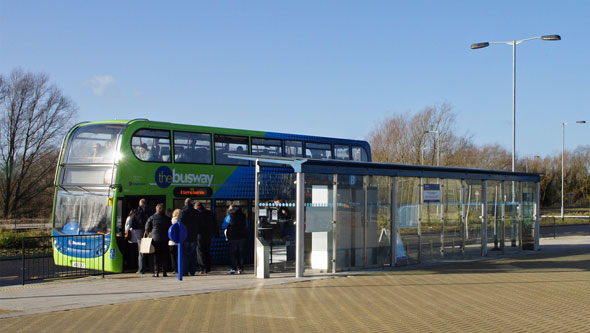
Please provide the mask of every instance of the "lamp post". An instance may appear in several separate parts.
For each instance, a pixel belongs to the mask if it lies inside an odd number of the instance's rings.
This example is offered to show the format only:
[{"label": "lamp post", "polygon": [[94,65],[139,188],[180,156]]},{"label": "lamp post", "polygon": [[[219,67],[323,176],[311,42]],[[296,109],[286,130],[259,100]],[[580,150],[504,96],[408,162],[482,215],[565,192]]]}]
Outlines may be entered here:
[{"label": "lamp post", "polygon": [[513,110],[512,143],[512,172],[516,171],[515,170],[515,108],[516,86],[516,45],[526,41],[537,39],[545,40],[550,41],[556,41],[561,40],[560,35],[542,35],[544,36],[539,36],[520,40],[516,40],[504,42],[490,42],[476,43],[471,45],[471,49],[478,49],[487,47],[491,44],[503,44],[512,45],[513,49]]},{"label": "lamp post", "polygon": [[[525,172],[528,172],[528,164],[529,158],[527,157],[525,161]],[[537,155],[530,156],[533,158],[533,162],[535,159],[539,159],[541,157],[538,155]]]},{"label": "lamp post", "polygon": [[570,123],[566,122],[562,122],[562,169],[561,190],[561,218],[563,221],[564,217],[564,155],[565,147],[564,149],[565,143],[565,126],[569,124],[584,124],[587,122],[585,121],[576,121],[575,123],[571,122]]}]

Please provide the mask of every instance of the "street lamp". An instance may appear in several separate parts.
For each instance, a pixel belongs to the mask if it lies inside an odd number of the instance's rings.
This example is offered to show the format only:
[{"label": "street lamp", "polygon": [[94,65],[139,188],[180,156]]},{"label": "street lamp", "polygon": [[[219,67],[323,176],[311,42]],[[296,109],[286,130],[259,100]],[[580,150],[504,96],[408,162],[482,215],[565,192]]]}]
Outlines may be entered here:
[{"label": "street lamp", "polygon": [[[528,165],[529,157],[527,157],[525,161],[525,172],[528,172]],[[534,158],[533,159],[533,161],[540,158],[540,156],[536,155],[534,155],[530,157]]]},{"label": "street lamp", "polygon": [[516,171],[515,170],[515,108],[516,86],[516,45],[526,41],[537,39],[545,40],[550,41],[557,41],[561,40],[560,35],[544,35],[520,40],[516,40],[504,42],[490,42],[476,43],[471,45],[471,49],[478,49],[487,47],[491,44],[503,44],[512,45],[513,49],[513,115],[512,138],[512,172]]},{"label": "street lamp", "polygon": [[564,154],[565,148],[564,150],[565,134],[565,126],[569,124],[584,124],[587,122],[585,121],[576,121],[575,123],[571,122],[570,123],[566,122],[562,122],[562,170],[561,191],[561,218],[563,221],[564,217]]}]

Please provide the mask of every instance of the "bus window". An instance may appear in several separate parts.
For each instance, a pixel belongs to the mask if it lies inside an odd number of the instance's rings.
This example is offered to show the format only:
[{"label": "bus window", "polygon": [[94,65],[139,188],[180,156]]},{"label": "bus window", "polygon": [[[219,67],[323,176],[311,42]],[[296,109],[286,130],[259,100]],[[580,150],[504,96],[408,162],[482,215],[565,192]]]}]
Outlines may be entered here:
[{"label": "bus window", "polygon": [[133,135],[131,143],[132,149],[136,157],[142,161],[163,162],[170,162],[170,135],[169,131],[162,130],[140,129]]},{"label": "bus window", "polygon": [[303,157],[302,142],[300,141],[292,141],[289,140],[285,141],[285,156],[288,157]]},{"label": "bus window", "polygon": [[282,147],[281,140],[274,139],[252,138],[252,155],[282,156]]},{"label": "bus window", "polygon": [[108,204],[108,197],[106,192],[102,193],[93,193],[93,195],[89,195],[85,192],[69,192],[58,190],[55,203],[56,207],[61,207],[56,212],[54,219],[54,228],[66,234],[105,233],[110,233],[112,208]]},{"label": "bus window", "polygon": [[243,154],[249,154],[248,143],[248,137],[233,136],[225,135],[215,135],[215,164],[232,165],[249,165],[249,161],[245,160],[241,160],[228,157],[225,155],[226,153]]},{"label": "bus window", "polygon": [[331,145],[329,144],[310,143],[306,143],[306,156],[307,158],[318,159],[332,159]]},{"label": "bus window", "polygon": [[74,134],[71,137],[68,146],[67,154],[64,159],[65,163],[81,163],[85,164],[100,163],[114,163],[117,140],[123,127],[122,125],[97,124],[93,125],[82,126],[76,129]]},{"label": "bus window", "polygon": [[361,161],[365,162],[368,161],[368,157],[367,153],[364,148],[357,146],[352,146],[352,150],[353,158],[354,161]]},{"label": "bus window", "polygon": [[334,145],[334,155],[336,160],[350,160],[350,147],[347,145]]},{"label": "bus window", "polygon": [[212,160],[211,139],[211,134],[182,132],[174,131],[174,142],[175,162],[186,163],[190,163],[211,164]]}]

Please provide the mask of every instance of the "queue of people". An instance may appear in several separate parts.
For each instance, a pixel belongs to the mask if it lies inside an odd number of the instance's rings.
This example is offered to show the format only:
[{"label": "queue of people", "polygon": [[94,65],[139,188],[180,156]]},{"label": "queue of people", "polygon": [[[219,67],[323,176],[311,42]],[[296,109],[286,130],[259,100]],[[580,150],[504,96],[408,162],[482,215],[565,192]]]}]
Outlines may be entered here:
[{"label": "queue of people", "polygon": [[[211,241],[219,232],[219,227],[212,212],[207,209],[202,203],[193,201],[187,198],[182,209],[178,209],[165,213],[163,203],[156,205],[156,212],[149,217],[147,204],[145,199],[141,199],[137,208],[130,211],[125,226],[126,237],[133,249],[137,246],[138,274],[145,274],[151,268],[154,277],[166,276],[170,268],[176,274],[191,275],[205,275],[211,272]],[[247,233],[247,219],[240,207],[230,205],[222,229],[229,244],[231,268],[228,274],[242,274],[244,267],[244,244]],[[187,236],[183,243],[183,272],[177,272],[178,252],[178,244],[169,239],[168,230],[171,225],[179,222],[183,223],[187,230]],[[145,254],[140,250],[142,237],[151,237],[154,250],[154,254]]]}]

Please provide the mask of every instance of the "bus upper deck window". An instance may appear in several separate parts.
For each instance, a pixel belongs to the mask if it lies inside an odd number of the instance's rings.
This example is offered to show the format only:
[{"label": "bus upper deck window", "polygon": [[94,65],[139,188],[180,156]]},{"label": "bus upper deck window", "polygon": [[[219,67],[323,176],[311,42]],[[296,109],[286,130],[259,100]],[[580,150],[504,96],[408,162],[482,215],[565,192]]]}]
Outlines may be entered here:
[{"label": "bus upper deck window", "polygon": [[353,160],[356,161],[361,161],[365,162],[368,161],[368,156],[366,150],[362,147],[357,146],[353,146],[352,149]]},{"label": "bus upper deck window", "polygon": [[163,130],[141,129],[134,133],[131,142],[131,147],[134,154],[140,161],[155,162],[168,162],[171,160],[170,155],[170,132]]},{"label": "bus upper deck window", "polygon": [[306,157],[314,159],[331,159],[332,157],[332,153],[331,146],[330,144],[310,143],[306,143],[305,147],[306,149]]},{"label": "bus upper deck window", "polygon": [[115,154],[121,133],[122,125],[108,124],[97,124],[77,127],[69,140],[67,154],[64,159],[65,163],[80,163],[84,164],[111,163],[115,162]]},{"label": "bus upper deck window", "polygon": [[175,162],[184,163],[188,163],[211,164],[212,160],[211,138],[211,134],[201,133],[197,133],[174,131],[174,142]]},{"label": "bus upper deck window", "polygon": [[226,154],[230,153],[237,154],[249,154],[249,141],[248,137],[235,136],[225,135],[215,135],[215,163],[225,165],[249,165],[249,161],[236,159],[227,156]]},{"label": "bus upper deck window", "polygon": [[297,141],[287,140],[285,142],[285,156],[288,157],[303,157],[303,145],[301,141]]},{"label": "bus upper deck window", "polygon": [[347,145],[334,145],[334,155],[336,160],[350,160],[350,147]]}]

